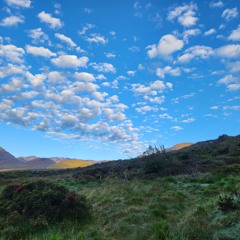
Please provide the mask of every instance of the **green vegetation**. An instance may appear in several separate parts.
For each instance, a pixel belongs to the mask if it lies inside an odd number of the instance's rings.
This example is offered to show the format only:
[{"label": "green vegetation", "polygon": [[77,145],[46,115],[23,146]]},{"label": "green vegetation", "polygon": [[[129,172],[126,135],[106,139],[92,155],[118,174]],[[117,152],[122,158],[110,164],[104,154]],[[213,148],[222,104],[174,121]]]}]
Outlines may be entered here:
[{"label": "green vegetation", "polygon": [[[93,165],[85,168],[61,170],[5,172],[0,172],[0,190],[1,194],[0,207],[0,239],[57,240],[173,240],[239,240],[240,232],[240,182],[239,135],[235,139],[223,137],[216,140],[193,145],[187,148],[170,153],[168,152],[156,153],[130,160],[109,162]],[[74,205],[79,198],[79,207],[72,209],[71,194],[74,194]],[[56,198],[57,205],[51,203]],[[87,217],[91,211],[91,218]]]},{"label": "green vegetation", "polygon": [[85,196],[77,195],[73,192],[71,192],[66,188],[62,186],[42,180],[37,181],[33,181],[29,183],[15,184],[8,185],[2,192],[0,198],[0,230],[2,235],[9,239],[20,239],[39,230],[47,229],[52,224],[63,221],[76,222],[82,222],[87,220],[90,216],[90,205],[87,204]]}]

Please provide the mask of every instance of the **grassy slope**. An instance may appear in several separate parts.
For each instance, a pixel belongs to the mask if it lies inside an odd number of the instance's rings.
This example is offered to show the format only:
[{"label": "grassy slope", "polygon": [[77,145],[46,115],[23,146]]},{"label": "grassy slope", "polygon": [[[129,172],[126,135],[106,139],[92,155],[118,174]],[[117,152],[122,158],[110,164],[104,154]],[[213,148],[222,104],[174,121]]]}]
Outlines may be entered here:
[{"label": "grassy slope", "polygon": [[[239,240],[240,232],[240,209],[223,213],[216,207],[219,196],[230,192],[236,189],[240,192],[240,136],[220,141],[201,143],[167,157],[184,161],[182,167],[187,167],[187,164],[198,164],[197,168],[187,174],[181,172],[176,176],[163,176],[159,167],[154,175],[142,171],[141,166],[149,160],[151,169],[155,171],[153,163],[167,164],[156,156],[150,156],[150,159],[140,159],[103,164],[89,167],[80,171],[82,178],[75,179],[71,176],[80,170],[71,170],[31,172],[30,171],[11,173],[0,173],[0,191],[8,182],[15,182],[30,181],[35,178],[46,178],[52,181],[65,186],[71,190],[86,195],[88,200],[93,206],[93,218],[90,224],[83,226],[64,222],[55,226],[49,226],[49,230],[29,236],[29,240],[65,240],[153,240],[157,239],[174,240]],[[138,171],[131,180],[124,180],[123,170],[130,166],[129,171]],[[114,173],[119,167],[122,171]],[[174,168],[175,161],[170,167]],[[101,173],[103,178],[98,178]],[[202,168],[203,172],[197,172]],[[110,175],[108,170],[113,171]]]},{"label": "grassy slope", "polygon": [[62,161],[51,166],[50,168],[58,169],[61,168],[71,168],[84,167],[92,165],[93,164],[89,161],[79,160],[64,160],[66,161]]},{"label": "grassy slope", "polygon": [[[79,226],[67,223],[63,223],[56,226],[50,226],[48,231],[42,232],[33,236],[29,236],[29,239],[34,240],[52,239],[57,240],[93,240],[129,240],[162,239],[176,240],[199,239],[239,239],[240,229],[239,211],[223,213],[217,209],[216,202],[221,194],[235,188],[240,189],[240,165],[232,167],[234,168],[227,167],[224,172],[212,174],[204,173],[191,176],[187,175],[149,179],[136,179],[131,181],[120,179],[109,179],[94,181],[76,181],[65,176],[53,177],[48,177],[49,180],[65,186],[72,190],[86,195],[88,200],[93,206],[93,218],[91,223],[85,226]],[[18,178],[14,179],[4,180],[0,180],[0,190],[9,181],[19,182]],[[24,177],[19,181],[25,181]]]}]

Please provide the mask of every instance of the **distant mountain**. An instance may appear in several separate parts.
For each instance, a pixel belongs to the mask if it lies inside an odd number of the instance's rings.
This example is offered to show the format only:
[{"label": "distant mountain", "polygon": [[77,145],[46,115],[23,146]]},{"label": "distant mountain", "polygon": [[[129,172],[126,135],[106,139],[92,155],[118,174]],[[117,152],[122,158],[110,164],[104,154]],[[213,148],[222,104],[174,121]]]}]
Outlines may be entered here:
[{"label": "distant mountain", "polygon": [[31,160],[26,163],[25,163],[24,167],[28,169],[46,169],[51,166],[55,164],[56,164],[56,162],[49,158],[36,158],[32,160]]},{"label": "distant mountain", "polygon": [[193,145],[193,143],[185,142],[186,143],[181,143],[177,144],[172,147],[167,149],[167,151],[174,151],[182,149],[186,147],[188,147],[192,145]]},{"label": "distant mountain", "polygon": [[71,159],[73,160],[67,160],[61,161],[49,167],[52,168],[56,169],[63,168],[71,168],[84,167],[92,165],[95,162],[91,161],[79,160],[75,160]]},{"label": "distant mountain", "polygon": [[18,168],[22,166],[24,164],[21,161],[16,158],[11,154],[1,147],[0,148],[0,168],[4,169],[8,168],[12,169],[13,168]]},{"label": "distant mountain", "polygon": [[26,157],[20,157],[17,159],[25,160],[25,162],[28,162],[29,161],[38,159],[40,157],[33,156],[30,156]]}]

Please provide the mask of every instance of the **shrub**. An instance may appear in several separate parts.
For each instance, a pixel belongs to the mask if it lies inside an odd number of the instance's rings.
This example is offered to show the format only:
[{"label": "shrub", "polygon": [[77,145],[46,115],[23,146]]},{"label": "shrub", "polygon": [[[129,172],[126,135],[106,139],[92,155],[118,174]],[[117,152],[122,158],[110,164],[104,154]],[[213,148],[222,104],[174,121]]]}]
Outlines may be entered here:
[{"label": "shrub", "polygon": [[227,195],[221,196],[219,196],[219,198],[217,202],[217,205],[218,209],[224,212],[235,210],[239,208],[239,202],[238,198],[239,196],[237,192],[235,193],[231,193]]},{"label": "shrub", "polygon": [[14,234],[11,227],[19,227],[25,230],[25,231],[22,235],[42,229],[47,227],[51,224],[64,220],[77,222],[84,221],[90,217],[90,206],[87,202],[85,196],[80,195],[70,192],[64,187],[45,181],[40,180],[24,184],[7,186],[2,192],[0,199],[0,218],[2,218],[0,225],[0,232],[5,233],[8,237]]}]

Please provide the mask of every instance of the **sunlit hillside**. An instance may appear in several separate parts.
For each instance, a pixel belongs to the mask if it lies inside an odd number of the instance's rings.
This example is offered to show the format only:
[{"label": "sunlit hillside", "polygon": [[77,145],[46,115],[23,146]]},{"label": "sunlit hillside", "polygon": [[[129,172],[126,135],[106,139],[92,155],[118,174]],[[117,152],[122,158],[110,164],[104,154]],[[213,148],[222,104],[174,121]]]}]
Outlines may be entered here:
[{"label": "sunlit hillside", "polygon": [[79,160],[64,160],[66,161],[62,161],[55,164],[50,167],[51,168],[59,169],[62,168],[73,168],[84,167],[89,166],[93,164],[91,161]]}]

